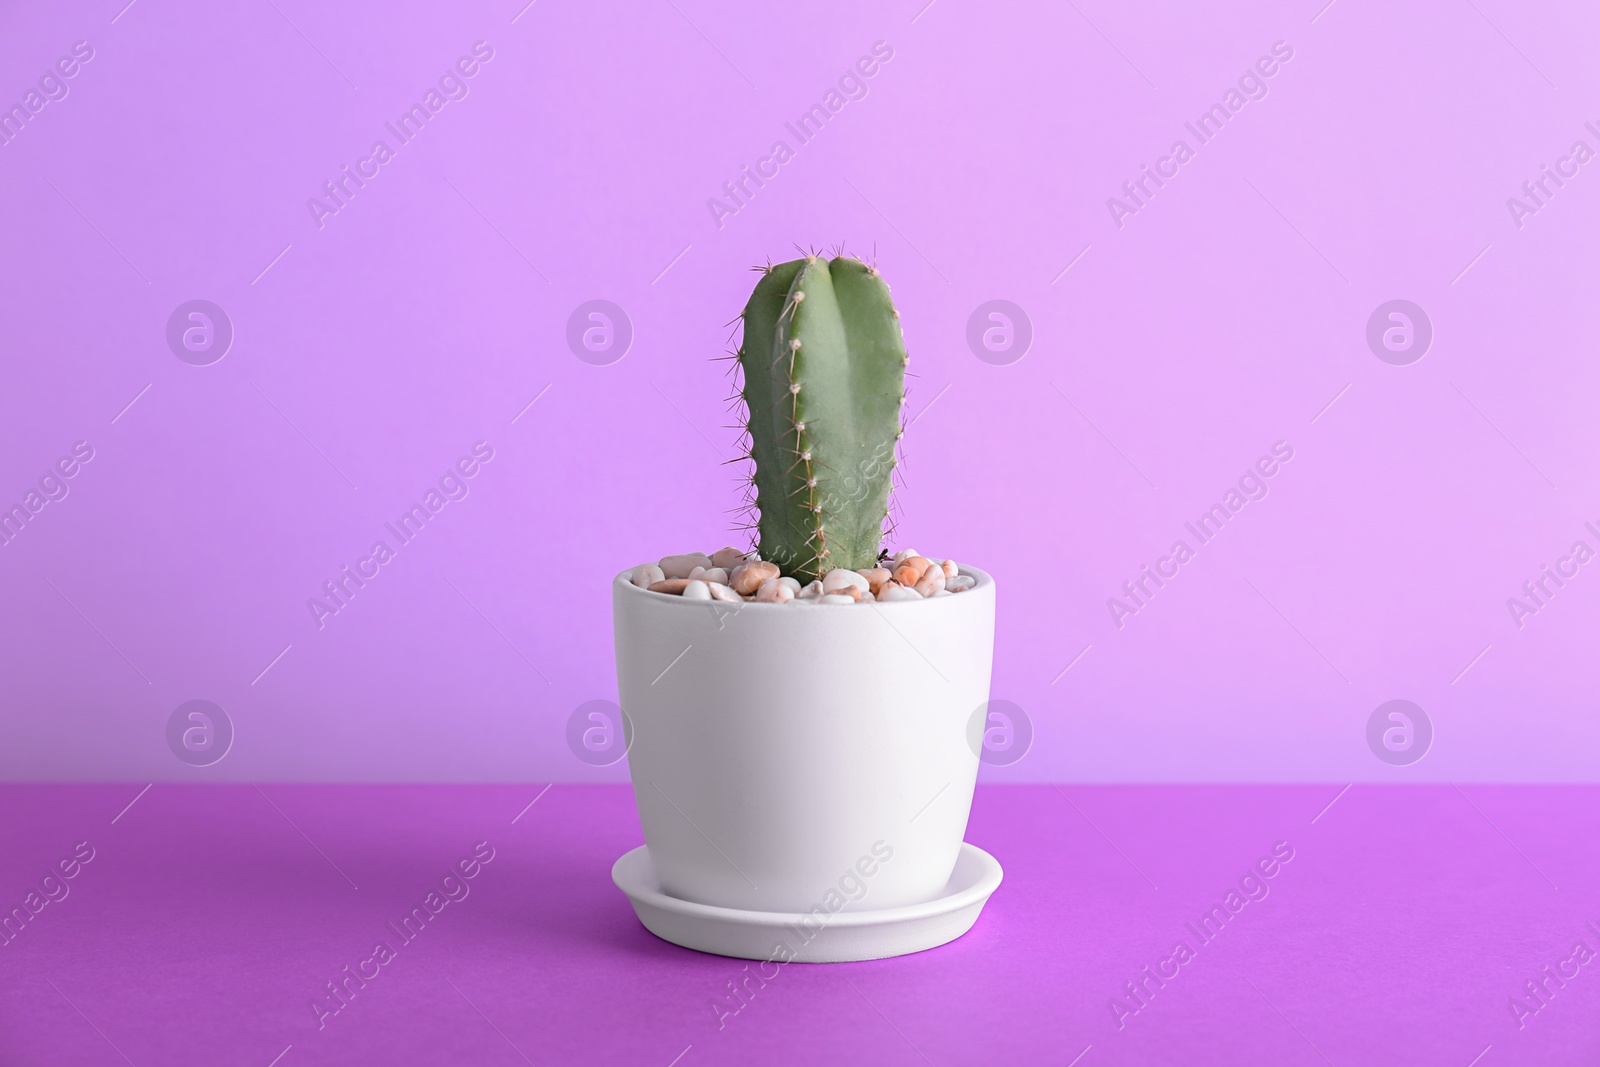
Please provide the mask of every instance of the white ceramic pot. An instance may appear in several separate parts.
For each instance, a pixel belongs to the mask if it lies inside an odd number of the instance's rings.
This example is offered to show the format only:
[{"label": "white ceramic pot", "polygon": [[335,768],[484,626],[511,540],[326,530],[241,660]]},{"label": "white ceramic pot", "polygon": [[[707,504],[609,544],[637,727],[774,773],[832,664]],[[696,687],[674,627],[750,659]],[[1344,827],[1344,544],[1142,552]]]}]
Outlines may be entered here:
[{"label": "white ceramic pot", "polygon": [[816,907],[874,910],[927,902],[941,893],[952,875],[965,832],[979,761],[980,708],[989,700],[996,586],[986,572],[963,568],[978,584],[965,592],[921,601],[862,605],[737,603],[689,600],[636,588],[619,574],[612,594],[620,704],[631,722],[630,772],[651,864],[665,894],[701,904],[763,912],[806,912]]}]

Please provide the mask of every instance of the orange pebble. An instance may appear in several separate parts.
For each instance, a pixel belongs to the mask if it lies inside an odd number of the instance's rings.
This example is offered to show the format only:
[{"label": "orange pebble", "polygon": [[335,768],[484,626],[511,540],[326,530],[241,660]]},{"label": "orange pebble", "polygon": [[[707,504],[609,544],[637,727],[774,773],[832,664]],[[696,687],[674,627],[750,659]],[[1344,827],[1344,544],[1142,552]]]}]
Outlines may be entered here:
[{"label": "orange pebble", "polygon": [[860,574],[867,578],[871,592],[875,595],[882,587],[884,583],[893,579],[890,570],[880,567],[860,570]]},{"label": "orange pebble", "polygon": [[737,568],[729,580],[734,591],[742,596],[752,595],[758,590],[762,581],[770,578],[775,579],[780,576],[780,569],[774,562],[754,561]]},{"label": "orange pebble", "polygon": [[681,578],[667,579],[653,583],[648,587],[649,591],[677,595],[681,595],[689,583],[689,579]]}]

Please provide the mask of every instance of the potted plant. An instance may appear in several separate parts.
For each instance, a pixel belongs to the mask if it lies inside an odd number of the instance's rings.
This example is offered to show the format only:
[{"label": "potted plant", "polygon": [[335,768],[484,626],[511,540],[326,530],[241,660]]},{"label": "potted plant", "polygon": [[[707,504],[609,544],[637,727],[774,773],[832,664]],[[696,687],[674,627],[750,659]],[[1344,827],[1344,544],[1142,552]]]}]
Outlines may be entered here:
[{"label": "potted plant", "polygon": [[765,268],[744,310],[739,351],[757,550],[669,556],[618,574],[613,587],[616,659],[631,775],[646,845],[619,859],[612,874],[649,930],[677,944],[727,955],[780,961],[878,958],[940,945],[966,932],[1001,877],[997,862],[963,840],[974,788],[991,674],[995,585],[984,571],[883,548],[884,531],[905,401],[906,355],[898,313],[878,269],[853,258],[812,256]]}]

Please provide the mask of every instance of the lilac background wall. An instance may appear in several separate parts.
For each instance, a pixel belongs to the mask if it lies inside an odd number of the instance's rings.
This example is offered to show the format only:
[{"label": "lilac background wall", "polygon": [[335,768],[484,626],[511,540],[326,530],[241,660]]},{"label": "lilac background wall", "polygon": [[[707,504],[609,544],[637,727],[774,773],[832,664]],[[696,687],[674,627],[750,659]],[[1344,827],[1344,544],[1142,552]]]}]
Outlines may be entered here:
[{"label": "lilac background wall", "polygon": [[[1026,711],[1034,748],[990,780],[1567,779],[1595,777],[1600,564],[1590,563],[1519,626],[1506,602],[1581,540],[1600,552],[1595,298],[1600,162],[1562,164],[1578,140],[1600,151],[1596,15],[1581,4],[1492,0],[1124,5],[831,4],[831,14],[674,0],[606,7],[549,0],[389,8],[266,0],[231,5],[113,0],[12,9],[0,16],[0,104],[17,103],[80,40],[94,54],[0,151],[5,240],[0,249],[0,504],[11,508],[80,440],[94,455],[0,552],[2,774],[10,778],[623,780],[624,767],[589,768],[567,750],[565,722],[584,700],[614,699],[607,578],[626,564],[725,543],[734,490],[720,354],[758,263],[809,243],[876,253],[903,312],[915,379],[900,544],[987,567],[1003,583],[994,693]],[[320,630],[306,603],[481,440],[494,450],[468,487]],[[237,732],[226,759],[195,769],[168,750],[167,719],[191,698],[221,705]],[[624,358],[603,367],[579,360],[565,340],[569,315],[593,298],[624,308],[634,335]],[[1426,759],[1390,767],[1367,744],[1372,710],[1399,697],[1423,708],[1435,733]],[[235,334],[221,361],[191,366],[166,341],[168,317],[195,298],[219,305]],[[968,318],[994,298],[1020,306],[1034,334],[1020,361],[986,363],[967,344]],[[1396,366],[1368,346],[1368,318],[1395,298],[1420,306],[1434,335],[1422,359]],[[1208,545],[1183,529],[1280,440],[1294,455]],[[881,40],[894,53],[808,144],[786,129]],[[493,54],[408,144],[386,129],[481,40]],[[1278,42],[1293,53],[1206,144],[1186,129]],[[1195,557],[1120,628],[1106,602],[1182,537]],[[338,212],[316,220],[306,202],[383,138],[394,154]],[[783,139],[795,156],[720,226],[707,201]],[[1121,190],[1183,139],[1194,153],[1141,207]],[[1547,165],[1577,171],[1537,205],[1521,189]]]}]

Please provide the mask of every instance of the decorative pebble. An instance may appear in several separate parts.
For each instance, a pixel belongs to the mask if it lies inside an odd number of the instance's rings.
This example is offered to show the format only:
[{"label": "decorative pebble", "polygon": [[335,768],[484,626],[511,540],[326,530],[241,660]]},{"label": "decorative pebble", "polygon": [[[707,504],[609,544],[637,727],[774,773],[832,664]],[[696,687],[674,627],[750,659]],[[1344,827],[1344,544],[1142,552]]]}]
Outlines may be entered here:
[{"label": "decorative pebble", "polygon": [[743,551],[729,546],[711,554],[710,558],[712,566],[730,572],[736,567],[747,561],[747,554]]},{"label": "decorative pebble", "polygon": [[922,577],[926,569],[917,567],[914,561],[909,560],[898,566],[893,575],[893,580],[904,586],[914,586]]},{"label": "decorative pebble", "polygon": [[630,570],[625,580],[636,587],[688,599],[730,602],[793,603],[888,603],[950,596],[976,588],[978,579],[961,571],[955,561],[927,558],[910,549],[883,558],[884,565],[852,570],[838,567],[808,584],[781,574],[778,564],[760,560],[756,553],[726,547],[709,556],[697,552],[664,557],[656,564],[645,563]]},{"label": "decorative pebble", "polygon": [[685,578],[659,580],[648,587],[649,591],[665,593],[677,595],[682,593],[690,581]]},{"label": "decorative pebble", "polygon": [[759,602],[784,603],[794,599],[796,593],[780,579],[767,579],[762,582],[755,595],[755,599]]},{"label": "decorative pebble", "polygon": [[884,584],[892,579],[892,572],[885,568],[879,567],[857,571],[867,580],[870,591],[876,596]]},{"label": "decorative pebble", "polygon": [[655,564],[643,564],[630,571],[630,583],[636,587],[648,588],[655,583],[664,580],[665,576],[661,568]]},{"label": "decorative pebble", "polygon": [[735,592],[743,596],[754,594],[760,586],[761,582],[769,578],[777,578],[781,575],[778,566],[771,562],[755,561],[741,565],[732,573],[730,583]]},{"label": "decorative pebble", "polygon": [[853,588],[861,590],[868,590],[870,586],[867,578],[853,571],[840,568],[829,571],[822,579],[824,593],[839,593],[848,588]]},{"label": "decorative pebble", "polygon": [[709,569],[713,566],[711,559],[699,552],[664,557],[659,561],[659,565],[667,579],[688,578],[693,570],[697,567]]}]

